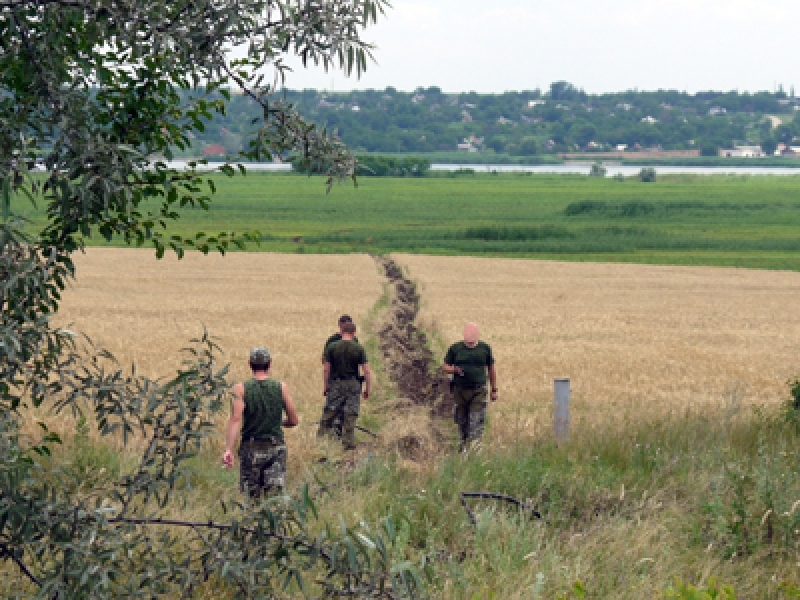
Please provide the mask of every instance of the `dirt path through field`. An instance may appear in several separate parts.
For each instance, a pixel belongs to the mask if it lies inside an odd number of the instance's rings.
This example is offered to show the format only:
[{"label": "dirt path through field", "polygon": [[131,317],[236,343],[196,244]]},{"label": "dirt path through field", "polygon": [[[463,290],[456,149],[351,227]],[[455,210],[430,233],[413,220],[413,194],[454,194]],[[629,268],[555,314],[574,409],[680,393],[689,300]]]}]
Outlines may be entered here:
[{"label": "dirt path through field", "polygon": [[[437,417],[445,417],[452,414],[451,400],[447,392],[448,380],[444,374],[435,369],[437,362],[429,347],[426,333],[419,328],[416,322],[420,307],[420,300],[416,284],[404,275],[402,268],[389,257],[375,257],[392,287],[390,307],[385,322],[377,330],[379,346],[384,359],[389,377],[399,393],[399,398],[394,408],[398,412],[405,412],[415,407],[428,409],[429,428],[433,442],[438,445],[443,440],[436,423]],[[423,451],[422,440],[412,435],[398,439],[398,448],[407,458],[418,459]]]},{"label": "dirt path through field", "polygon": [[398,264],[393,259],[380,257],[376,259],[384,270],[387,278],[393,289],[393,296],[387,321],[378,331],[380,348],[385,360],[391,380],[395,384],[403,399],[411,405],[430,407],[434,414],[442,416],[451,408],[447,403],[445,392],[448,380],[443,375],[435,376],[432,372],[435,361],[434,355],[428,347],[426,334],[417,327],[416,320],[420,306],[420,300],[415,283],[406,277]]}]

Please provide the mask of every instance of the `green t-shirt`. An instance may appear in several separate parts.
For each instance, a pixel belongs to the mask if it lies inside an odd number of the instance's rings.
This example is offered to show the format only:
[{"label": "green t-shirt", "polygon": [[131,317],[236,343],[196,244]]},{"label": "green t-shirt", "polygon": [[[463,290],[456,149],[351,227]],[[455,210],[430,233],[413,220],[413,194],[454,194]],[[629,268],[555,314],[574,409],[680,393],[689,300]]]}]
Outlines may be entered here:
[{"label": "green t-shirt", "polygon": [[452,345],[447,352],[444,362],[449,365],[460,367],[464,371],[464,376],[454,375],[454,382],[456,386],[472,386],[487,383],[487,367],[492,366],[495,362],[490,346],[480,340],[474,348],[470,348],[462,341]]},{"label": "green t-shirt", "polygon": [[330,376],[330,380],[341,379],[354,378],[359,376],[359,366],[367,364],[368,361],[364,347],[356,341],[341,340],[328,345],[325,350],[325,361],[331,364]]},{"label": "green t-shirt", "polygon": [[[325,352],[330,345],[343,339],[341,333],[336,333],[332,334],[326,341],[323,351],[323,360],[325,357]],[[358,338],[354,336],[354,341],[358,342]]]}]

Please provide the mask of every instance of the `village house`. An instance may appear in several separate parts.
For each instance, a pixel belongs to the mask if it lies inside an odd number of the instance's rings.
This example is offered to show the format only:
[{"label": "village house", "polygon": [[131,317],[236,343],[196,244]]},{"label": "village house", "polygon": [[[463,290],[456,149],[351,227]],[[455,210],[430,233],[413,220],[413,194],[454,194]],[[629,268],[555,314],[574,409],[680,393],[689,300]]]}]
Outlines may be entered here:
[{"label": "village house", "polygon": [[464,138],[463,142],[457,144],[457,150],[461,152],[467,152],[471,153],[478,152],[478,148],[473,145],[469,140],[465,139]]},{"label": "village house", "polygon": [[736,146],[731,149],[719,149],[719,157],[734,158],[751,158],[764,157],[765,154],[760,146]]}]

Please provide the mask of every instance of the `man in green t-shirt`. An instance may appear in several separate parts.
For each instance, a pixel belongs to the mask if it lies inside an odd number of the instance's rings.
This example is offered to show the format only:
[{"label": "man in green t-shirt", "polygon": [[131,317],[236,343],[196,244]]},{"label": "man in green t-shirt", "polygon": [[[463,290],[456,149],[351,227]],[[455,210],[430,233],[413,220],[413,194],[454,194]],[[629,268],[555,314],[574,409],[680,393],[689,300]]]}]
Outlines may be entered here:
[{"label": "man in green t-shirt", "polygon": [[463,341],[453,344],[449,349],[444,360],[443,370],[453,376],[454,390],[454,419],[459,427],[462,451],[467,449],[470,442],[480,440],[483,434],[487,403],[487,373],[491,388],[490,396],[492,403],[497,400],[498,394],[495,361],[490,346],[479,339],[479,329],[475,323],[469,323],[464,328]]},{"label": "man in green t-shirt", "polygon": [[344,415],[341,438],[346,450],[355,449],[355,426],[360,411],[361,379],[359,367],[363,370],[364,389],[363,396],[365,400],[369,398],[371,383],[371,374],[365,350],[355,339],[356,325],[351,322],[342,324],[342,339],[329,345],[325,350],[324,377],[324,393],[326,401],[318,431],[318,437],[335,433],[333,429],[334,421],[338,412],[342,411]]},{"label": "man in green t-shirt", "polygon": [[[338,319],[339,332],[335,333],[328,337],[325,343],[322,355],[322,364],[325,365],[325,352],[330,345],[334,343],[342,340],[342,326],[346,323],[353,323],[353,318],[345,314]],[[342,428],[344,420],[344,414],[343,410],[340,410],[335,417],[332,427],[333,431],[337,437],[341,437],[342,433]],[[358,338],[354,337],[354,341],[358,342]]]}]

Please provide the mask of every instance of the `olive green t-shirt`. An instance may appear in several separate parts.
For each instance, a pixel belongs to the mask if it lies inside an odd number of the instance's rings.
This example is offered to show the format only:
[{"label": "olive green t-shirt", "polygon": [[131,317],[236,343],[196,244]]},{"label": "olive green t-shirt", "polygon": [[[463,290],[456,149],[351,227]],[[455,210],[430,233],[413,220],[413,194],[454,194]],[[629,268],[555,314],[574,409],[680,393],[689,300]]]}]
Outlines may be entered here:
[{"label": "olive green t-shirt", "polygon": [[367,364],[367,359],[365,349],[357,341],[340,340],[329,345],[325,350],[325,361],[331,365],[330,376],[330,380],[341,379],[354,378],[359,376],[359,366]]},{"label": "olive green t-shirt", "polygon": [[[325,357],[325,352],[330,345],[343,339],[341,333],[338,332],[333,334],[326,340],[323,351],[323,360]],[[354,341],[358,342],[358,338],[354,336]]]},{"label": "olive green t-shirt", "polygon": [[460,367],[464,371],[464,376],[454,375],[454,382],[456,386],[472,386],[487,383],[487,367],[492,366],[495,362],[490,346],[480,340],[474,348],[470,348],[462,341],[452,345],[447,352],[444,362],[449,365]]}]

